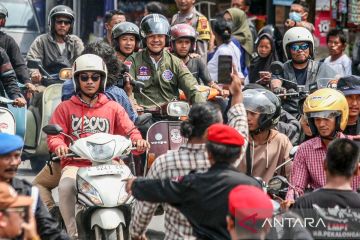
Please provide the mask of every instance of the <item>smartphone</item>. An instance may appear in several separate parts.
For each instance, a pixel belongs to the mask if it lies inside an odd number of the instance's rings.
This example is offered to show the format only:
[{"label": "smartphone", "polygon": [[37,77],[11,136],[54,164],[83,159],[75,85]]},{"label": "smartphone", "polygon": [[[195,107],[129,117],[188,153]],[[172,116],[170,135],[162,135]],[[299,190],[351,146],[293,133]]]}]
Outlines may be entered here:
[{"label": "smartphone", "polygon": [[218,64],[218,83],[221,84],[230,84],[231,82],[232,64],[232,56],[226,55],[219,55]]}]

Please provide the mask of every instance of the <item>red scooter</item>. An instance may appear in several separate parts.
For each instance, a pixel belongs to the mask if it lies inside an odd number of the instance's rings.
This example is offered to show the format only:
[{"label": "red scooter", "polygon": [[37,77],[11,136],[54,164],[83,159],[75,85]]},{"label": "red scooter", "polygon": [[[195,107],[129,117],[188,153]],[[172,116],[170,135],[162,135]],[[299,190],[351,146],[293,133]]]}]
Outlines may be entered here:
[{"label": "red scooter", "polygon": [[154,161],[157,157],[170,151],[174,151],[178,150],[181,145],[187,141],[187,139],[183,138],[180,133],[180,126],[182,121],[186,119],[190,110],[190,107],[188,103],[183,101],[172,101],[163,105],[159,105],[143,92],[140,84],[138,87],[140,93],[154,103],[155,108],[144,108],[143,114],[149,114],[149,118],[155,118],[160,120],[154,122],[147,130],[146,135],[146,139],[150,144],[150,149],[147,151],[145,164],[144,169],[144,175],[146,175],[150,167]]}]

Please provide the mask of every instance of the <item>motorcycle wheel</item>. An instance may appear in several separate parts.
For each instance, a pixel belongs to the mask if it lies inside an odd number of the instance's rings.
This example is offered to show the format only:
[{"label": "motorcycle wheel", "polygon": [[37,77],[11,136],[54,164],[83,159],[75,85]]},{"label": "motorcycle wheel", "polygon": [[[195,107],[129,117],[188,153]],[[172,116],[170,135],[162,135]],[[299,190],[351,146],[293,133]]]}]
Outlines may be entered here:
[{"label": "motorcycle wheel", "polygon": [[46,156],[37,156],[35,157],[30,157],[30,161],[31,169],[35,172],[37,173],[45,166],[46,162]]},{"label": "motorcycle wheel", "polygon": [[127,237],[122,224],[118,224],[120,225],[115,229],[108,230],[104,229],[102,229],[98,226],[95,226],[94,229],[94,239],[97,240],[126,240],[129,238]]}]

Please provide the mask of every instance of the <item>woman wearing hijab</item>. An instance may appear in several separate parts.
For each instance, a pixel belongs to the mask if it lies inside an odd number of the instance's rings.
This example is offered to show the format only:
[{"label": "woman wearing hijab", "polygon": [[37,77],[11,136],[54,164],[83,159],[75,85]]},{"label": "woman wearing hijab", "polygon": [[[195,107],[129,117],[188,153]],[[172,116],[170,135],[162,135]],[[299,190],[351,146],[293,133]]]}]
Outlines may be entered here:
[{"label": "woman wearing hijab", "polygon": [[271,78],[270,67],[271,63],[278,60],[277,56],[275,53],[275,44],[273,39],[271,35],[267,33],[262,33],[258,38],[255,43],[256,47],[257,56],[252,60],[250,65],[248,78],[250,83],[257,83],[263,85],[268,85]]},{"label": "woman wearing hijab", "polygon": [[225,11],[224,15],[224,19],[227,21],[231,21],[233,25],[232,26],[232,36],[238,41],[245,52],[245,54],[243,54],[245,58],[245,63],[247,67],[250,65],[251,56],[253,52],[253,40],[251,32],[248,24],[247,21],[246,13],[243,11],[237,8],[230,8]]}]

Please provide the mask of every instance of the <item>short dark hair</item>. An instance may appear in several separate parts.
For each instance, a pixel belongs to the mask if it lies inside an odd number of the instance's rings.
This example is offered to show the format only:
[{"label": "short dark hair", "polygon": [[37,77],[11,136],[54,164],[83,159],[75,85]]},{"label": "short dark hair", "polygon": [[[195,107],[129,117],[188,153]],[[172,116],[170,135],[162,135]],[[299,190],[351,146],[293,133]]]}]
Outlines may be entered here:
[{"label": "short dark hair", "polygon": [[167,15],[167,13],[165,5],[159,2],[151,1],[153,2],[148,2],[145,6],[146,9],[149,14],[156,14]]},{"label": "short dark hair", "polygon": [[113,9],[115,10],[111,10],[105,13],[104,19],[104,23],[109,23],[114,15],[124,15],[126,14],[122,11],[117,9]]},{"label": "short dark hair", "polygon": [[297,4],[302,6],[305,12],[309,12],[309,7],[308,3],[304,0],[295,0],[291,3],[293,4]]},{"label": "short dark hair", "polygon": [[115,50],[108,44],[106,42],[102,41],[95,41],[97,42],[93,42],[86,45],[82,53],[83,54],[93,54],[97,55],[103,59],[107,67],[108,74],[107,77],[107,87],[112,85],[116,85],[118,80],[121,76],[120,75],[122,72],[122,66],[116,56]]},{"label": "short dark hair", "polygon": [[215,162],[223,162],[231,164],[233,163],[240,157],[241,149],[239,146],[231,145],[220,144],[209,141],[206,144],[206,148],[213,157],[213,158]]},{"label": "short dark hair", "polygon": [[327,169],[330,174],[336,176],[343,176],[349,178],[353,175],[358,165],[359,161],[359,148],[357,144],[353,141],[345,138],[337,139],[332,141],[329,145],[327,150],[326,159]]},{"label": "short dark hair", "polygon": [[330,37],[339,37],[340,41],[343,45],[346,44],[346,37],[343,31],[339,29],[333,29],[329,31],[326,37],[327,44],[329,41]]},{"label": "short dark hair", "polygon": [[187,138],[200,137],[204,134],[207,128],[211,125],[215,123],[219,123],[221,119],[220,118],[221,112],[219,108],[215,105],[211,103],[197,103],[192,106],[188,115],[188,120],[182,122],[180,132],[181,130],[181,135]]}]

